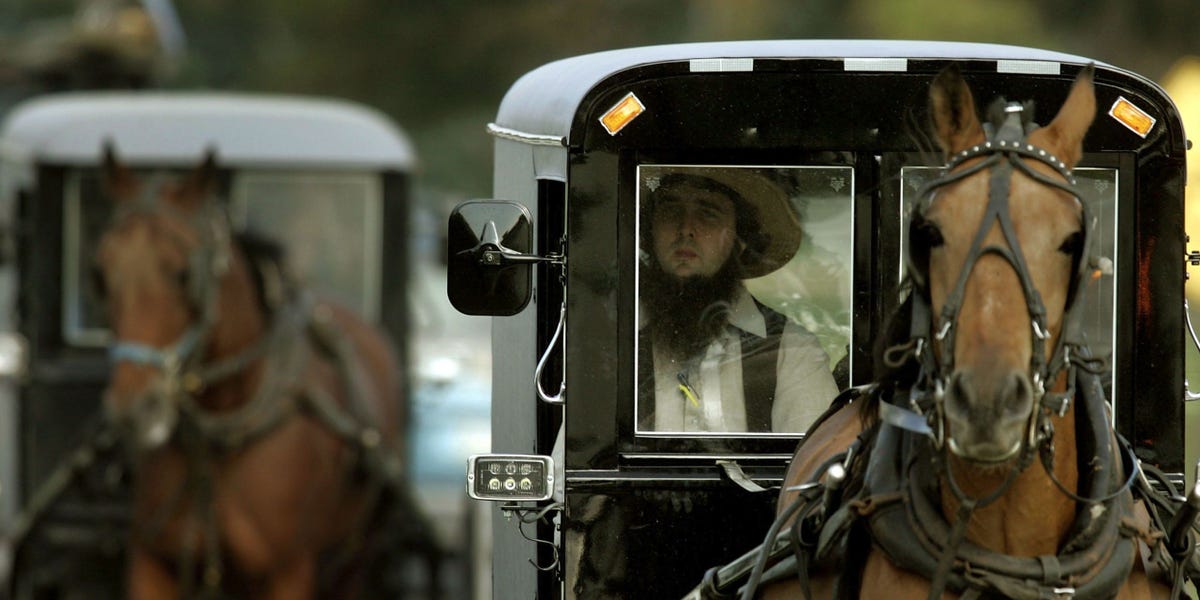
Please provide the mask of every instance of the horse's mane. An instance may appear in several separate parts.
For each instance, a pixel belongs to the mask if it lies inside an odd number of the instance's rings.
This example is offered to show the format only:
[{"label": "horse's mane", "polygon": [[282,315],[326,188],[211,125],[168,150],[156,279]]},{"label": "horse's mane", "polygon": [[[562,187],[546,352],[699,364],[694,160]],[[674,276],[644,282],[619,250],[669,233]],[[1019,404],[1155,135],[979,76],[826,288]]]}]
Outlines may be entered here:
[{"label": "horse's mane", "polygon": [[290,294],[295,285],[288,266],[286,249],[283,244],[273,237],[254,231],[246,230],[234,234],[234,243],[245,259],[254,284],[259,307],[266,315],[272,314]]},{"label": "horse's mane", "polygon": [[[913,295],[925,292],[909,282],[902,284],[901,289],[908,287],[909,291],[904,301],[893,309],[885,318],[880,335],[876,337],[872,353],[874,380],[878,387],[876,393],[867,395],[863,402],[859,403],[859,415],[866,430],[878,421],[878,404],[881,398],[890,398],[899,390],[906,389],[916,382],[919,366],[914,354],[909,353],[898,363],[894,363],[886,358],[893,347],[907,343],[911,335],[911,320]],[[897,354],[892,352],[893,357]]]}]

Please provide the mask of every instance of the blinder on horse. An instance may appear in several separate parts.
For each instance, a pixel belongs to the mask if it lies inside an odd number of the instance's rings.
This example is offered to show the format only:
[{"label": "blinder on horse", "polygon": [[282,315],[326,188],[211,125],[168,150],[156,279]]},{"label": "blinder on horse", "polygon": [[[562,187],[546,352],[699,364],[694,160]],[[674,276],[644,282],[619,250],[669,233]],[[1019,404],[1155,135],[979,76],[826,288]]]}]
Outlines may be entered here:
[{"label": "blinder on horse", "polygon": [[[1070,370],[1080,365],[1092,372],[1102,371],[1103,361],[1089,358],[1081,332],[1079,296],[1092,270],[1090,261],[1084,261],[1094,223],[1069,168],[1053,154],[1026,141],[1027,135],[1037,127],[1031,120],[1031,106],[1013,102],[993,107],[993,122],[984,124],[986,140],[953,156],[945,166],[941,176],[923,185],[909,217],[906,256],[907,271],[914,284],[911,335],[908,345],[914,352],[922,370],[911,392],[912,410],[884,402],[881,408],[883,421],[930,437],[939,450],[945,442],[942,404],[953,368],[957,324],[968,279],[976,263],[985,255],[997,255],[1009,263],[1019,279],[1028,310],[1032,335],[1032,352],[1029,369],[1035,399],[1041,407],[1061,416],[1067,411],[1074,388],[1058,393],[1046,391],[1064,369]],[[1044,303],[1033,282],[1009,212],[1011,180],[1017,170],[1040,184],[1063,191],[1074,198],[1080,214],[1080,233],[1071,237],[1061,250],[1072,254],[1072,277],[1064,309],[1063,328],[1048,359],[1044,348],[1050,336]],[[988,200],[964,263],[942,307],[934,330],[928,278],[929,251],[941,243],[940,232],[924,217],[939,189],[984,171],[989,171]],[[1036,408],[1031,413],[1022,462],[1027,462],[1029,453],[1050,436],[1045,412]],[[983,244],[993,226],[998,226],[1008,247]],[[1024,159],[1032,159],[1051,168],[1062,180],[1050,177],[1029,166]],[[930,348],[930,334],[941,346],[940,356]],[[1073,384],[1075,377],[1068,375],[1068,384]]]}]

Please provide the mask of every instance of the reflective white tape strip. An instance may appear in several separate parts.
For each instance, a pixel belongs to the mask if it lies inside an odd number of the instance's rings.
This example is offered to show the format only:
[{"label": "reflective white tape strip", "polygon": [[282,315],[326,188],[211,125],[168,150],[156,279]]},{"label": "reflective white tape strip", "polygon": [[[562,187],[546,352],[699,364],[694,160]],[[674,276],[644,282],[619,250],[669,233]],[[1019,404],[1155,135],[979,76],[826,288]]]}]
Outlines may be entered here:
[{"label": "reflective white tape strip", "polygon": [[894,72],[907,72],[907,58],[844,58],[844,71],[871,71]]},{"label": "reflective white tape strip", "polygon": [[999,59],[997,62],[997,73],[1058,75],[1061,74],[1061,63],[1049,61],[1017,60]]},{"label": "reflective white tape strip", "polygon": [[689,61],[690,72],[744,72],[753,71],[754,62],[754,58],[710,58],[708,59],[693,59]]}]

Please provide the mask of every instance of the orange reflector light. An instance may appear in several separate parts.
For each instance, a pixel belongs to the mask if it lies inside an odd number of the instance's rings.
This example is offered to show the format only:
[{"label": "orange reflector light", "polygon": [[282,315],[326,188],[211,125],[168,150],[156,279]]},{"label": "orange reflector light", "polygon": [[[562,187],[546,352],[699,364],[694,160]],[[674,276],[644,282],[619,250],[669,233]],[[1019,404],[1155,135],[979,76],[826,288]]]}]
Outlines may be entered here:
[{"label": "orange reflector light", "polygon": [[631,91],[606,112],[599,120],[610,135],[614,135],[645,110],[644,106]]},{"label": "orange reflector light", "polygon": [[1123,97],[1119,97],[1109,110],[1109,115],[1144,139],[1156,123],[1156,119]]}]

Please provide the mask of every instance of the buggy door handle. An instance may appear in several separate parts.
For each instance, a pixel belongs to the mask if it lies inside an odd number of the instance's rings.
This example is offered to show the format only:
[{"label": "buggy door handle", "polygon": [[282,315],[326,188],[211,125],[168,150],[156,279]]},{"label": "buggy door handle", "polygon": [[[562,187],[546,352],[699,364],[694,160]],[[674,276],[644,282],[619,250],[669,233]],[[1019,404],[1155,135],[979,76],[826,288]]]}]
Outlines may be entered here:
[{"label": "buggy door handle", "polygon": [[565,405],[566,390],[565,379],[566,374],[565,343],[564,339],[564,350],[562,358],[562,370],[560,376],[560,387],[556,395],[551,396],[545,392],[542,386],[542,373],[549,356],[560,339],[564,334],[566,305],[566,300],[564,296],[560,311],[560,317],[554,333],[551,339],[538,362],[535,371],[535,384],[538,396],[543,402],[555,405]]}]

